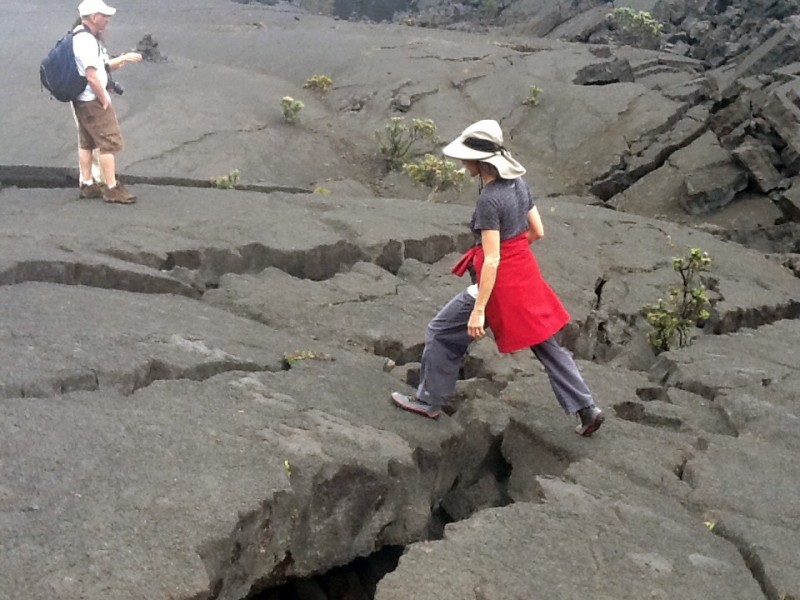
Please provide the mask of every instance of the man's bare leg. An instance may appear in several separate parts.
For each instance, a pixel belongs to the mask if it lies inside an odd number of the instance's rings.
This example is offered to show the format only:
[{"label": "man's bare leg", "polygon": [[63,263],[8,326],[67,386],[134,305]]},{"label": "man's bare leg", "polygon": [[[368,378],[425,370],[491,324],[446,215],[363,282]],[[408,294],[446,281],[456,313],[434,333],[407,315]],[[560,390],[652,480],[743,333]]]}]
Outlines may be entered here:
[{"label": "man's bare leg", "polygon": [[80,179],[81,183],[88,182],[93,180],[92,169],[92,150],[79,148],[78,152],[79,156],[79,163]]},{"label": "man's bare leg", "polygon": [[[99,157],[101,170],[106,184],[110,189],[116,186],[115,163],[115,158],[114,154],[105,153],[101,153]],[[90,164],[91,162],[91,153],[90,155]]]}]

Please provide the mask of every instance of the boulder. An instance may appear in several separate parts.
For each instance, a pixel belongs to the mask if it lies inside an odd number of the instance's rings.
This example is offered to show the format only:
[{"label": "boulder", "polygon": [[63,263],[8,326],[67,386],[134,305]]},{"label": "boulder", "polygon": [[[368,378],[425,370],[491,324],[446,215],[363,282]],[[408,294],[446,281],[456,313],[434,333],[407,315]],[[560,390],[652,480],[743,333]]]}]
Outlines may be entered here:
[{"label": "boulder", "polygon": [[579,85],[605,85],[613,83],[626,82],[630,82],[634,81],[634,76],[630,65],[627,60],[621,59],[614,60],[585,67],[578,72],[573,82]]},{"label": "boulder", "polygon": [[[697,600],[721,594],[728,598],[751,599],[760,595],[760,589],[743,567],[743,560],[737,552],[698,523],[680,522],[655,514],[634,500],[610,500],[579,486],[540,478],[545,500],[542,504],[524,503],[483,511],[469,520],[447,526],[444,540],[415,545],[401,558],[398,569],[379,582],[375,600],[397,600],[409,598],[505,598],[519,600],[530,598],[532,590],[541,597],[578,598],[588,596],[606,599],[630,596],[667,599],[675,596]],[[629,536],[633,530],[650,532],[644,545],[641,537]],[[560,582],[561,573],[569,573],[573,580],[567,587]]]},{"label": "boulder", "polygon": [[765,102],[760,114],[763,119],[775,132],[783,145],[781,152],[781,159],[784,167],[784,171],[788,176],[792,176],[800,172],[800,109],[792,100],[791,92],[795,91],[796,86],[800,85],[800,81],[794,81],[783,85],[773,91]]},{"label": "boulder", "polygon": [[758,190],[763,193],[768,193],[782,184],[784,179],[774,165],[773,156],[777,159],[777,155],[771,147],[767,149],[752,138],[748,138],[732,152],[732,156],[736,159],[738,163],[746,169],[749,174],[750,179]]},{"label": "boulder", "polygon": [[610,200],[611,204],[622,210],[650,215],[661,214],[674,215],[677,206],[690,215],[701,215],[716,211],[730,203],[736,194],[747,186],[748,180],[747,173],[733,161],[730,153],[722,147],[716,136],[708,130],[687,146],[672,153],[662,166],[639,180],[633,185]]},{"label": "boulder", "polygon": [[747,186],[748,179],[746,173],[736,166],[732,165],[720,165],[691,173],[685,176],[681,204],[687,212],[694,215],[711,213],[719,210],[732,201],[736,194]]},{"label": "boulder", "polygon": [[716,86],[716,96],[718,100],[728,99],[736,95],[738,81],[748,76],[770,72],[777,68],[796,61],[800,58],[800,31],[788,27],[784,27],[775,32],[772,36],[739,60],[734,68],[722,70],[710,75]]},{"label": "boulder", "polygon": [[511,26],[520,33],[537,37],[545,36],[573,17],[600,5],[604,4],[603,0],[580,0],[576,1],[552,0],[520,0],[509,5],[502,13],[499,23]]}]

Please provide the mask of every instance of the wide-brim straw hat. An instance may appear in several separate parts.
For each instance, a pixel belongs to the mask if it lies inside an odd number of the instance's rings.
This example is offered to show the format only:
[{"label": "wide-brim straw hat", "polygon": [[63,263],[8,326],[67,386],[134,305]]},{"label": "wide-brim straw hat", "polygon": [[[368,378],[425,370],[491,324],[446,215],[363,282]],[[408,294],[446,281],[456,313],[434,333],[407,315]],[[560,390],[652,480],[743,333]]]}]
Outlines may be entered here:
[{"label": "wide-brim straw hat", "polygon": [[492,164],[497,170],[500,177],[504,179],[514,179],[525,174],[527,170],[503,147],[503,135],[502,130],[498,122],[494,120],[481,120],[469,126],[453,141],[444,148],[443,153],[449,157],[462,160],[475,160]]}]

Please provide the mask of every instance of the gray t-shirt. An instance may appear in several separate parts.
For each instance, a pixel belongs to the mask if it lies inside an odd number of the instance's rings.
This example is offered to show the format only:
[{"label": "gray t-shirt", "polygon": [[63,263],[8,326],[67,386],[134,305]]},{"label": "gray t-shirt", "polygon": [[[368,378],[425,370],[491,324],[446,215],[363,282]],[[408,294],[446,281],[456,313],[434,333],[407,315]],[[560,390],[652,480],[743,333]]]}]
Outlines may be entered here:
[{"label": "gray t-shirt", "polygon": [[480,195],[470,223],[470,228],[476,238],[476,243],[480,243],[482,230],[499,230],[501,242],[514,237],[528,230],[527,214],[534,206],[532,193],[526,181],[520,177],[513,179],[496,179],[485,186]]}]

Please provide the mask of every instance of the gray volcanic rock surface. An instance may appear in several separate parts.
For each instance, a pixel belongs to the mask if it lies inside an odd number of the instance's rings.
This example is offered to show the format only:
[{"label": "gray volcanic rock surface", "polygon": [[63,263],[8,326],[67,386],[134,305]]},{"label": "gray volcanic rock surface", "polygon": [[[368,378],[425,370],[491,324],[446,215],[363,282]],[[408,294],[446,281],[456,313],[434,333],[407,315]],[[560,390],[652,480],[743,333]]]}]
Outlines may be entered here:
[{"label": "gray volcanic rock surface", "polygon": [[[35,86],[35,62],[71,22],[75,9],[50,0],[10,1],[5,6],[0,35],[7,75],[0,102],[0,354],[0,599],[23,599],[465,598],[799,598],[800,330],[796,249],[768,226],[780,213],[765,193],[727,199],[726,189],[764,167],[766,128],[734,154],[725,137],[743,122],[734,102],[709,125],[714,108],[699,61],[658,53],[535,39],[338,21],[301,13],[291,6],[244,5],[225,0],[142,2],[120,7],[110,33],[111,50],[127,49],[149,32],[168,61],[128,66],[117,74],[127,93],[115,101],[127,144],[118,166],[140,201],[130,208],[74,199],[74,133],[68,108],[47,99]],[[384,170],[373,133],[396,115],[434,119],[445,141],[477,118],[499,118],[536,191],[547,235],[533,246],[543,271],[574,317],[562,335],[609,419],[590,440],[576,436],[555,402],[544,371],[528,352],[502,357],[486,339],[470,348],[450,415],[433,422],[395,409],[388,394],[415,382],[427,322],[443,302],[466,285],[448,270],[472,240],[467,230],[475,189],[434,194]],[[704,280],[714,307],[692,346],[654,356],[648,348],[642,306],[664,296],[675,280],[671,257],[698,246],[713,258]],[[761,120],[791,140],[791,93],[777,87],[751,88]],[[298,126],[285,124],[278,103],[288,93],[307,103]],[[238,168],[243,189],[211,190],[207,180]],[[308,76],[331,75],[334,90],[320,98],[302,87]],[[727,209],[712,215],[686,213],[681,203],[723,203]],[[544,89],[539,107],[521,105],[533,83]],[[793,159],[790,145],[775,168],[786,169]],[[713,167],[731,176],[703,179]],[[754,251],[725,238],[752,242]]]}]

